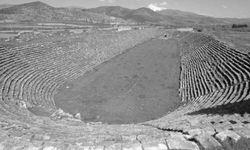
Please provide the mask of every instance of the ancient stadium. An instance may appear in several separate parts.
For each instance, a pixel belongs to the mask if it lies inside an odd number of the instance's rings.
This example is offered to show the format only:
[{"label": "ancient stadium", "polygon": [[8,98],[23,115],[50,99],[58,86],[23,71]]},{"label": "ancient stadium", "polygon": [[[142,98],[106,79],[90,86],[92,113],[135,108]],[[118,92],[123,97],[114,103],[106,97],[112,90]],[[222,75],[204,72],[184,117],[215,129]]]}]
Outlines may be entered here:
[{"label": "ancient stadium", "polygon": [[20,150],[24,149],[33,150],[62,150],[66,149],[87,150],[228,150],[250,150],[250,42],[250,30],[247,24],[236,24],[233,19],[220,21],[216,18],[208,18],[213,24],[203,24],[201,20],[198,25],[187,18],[168,24],[163,14],[159,14],[147,8],[132,11],[122,17],[111,17],[96,10],[86,10],[55,8],[41,2],[28,3],[0,8],[0,133],[0,150]]}]

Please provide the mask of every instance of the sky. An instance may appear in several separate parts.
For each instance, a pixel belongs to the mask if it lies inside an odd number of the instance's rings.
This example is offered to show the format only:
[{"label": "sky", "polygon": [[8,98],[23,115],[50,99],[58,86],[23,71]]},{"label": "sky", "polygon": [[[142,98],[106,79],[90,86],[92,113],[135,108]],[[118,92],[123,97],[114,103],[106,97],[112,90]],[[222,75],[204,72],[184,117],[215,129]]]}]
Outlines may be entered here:
[{"label": "sky", "polygon": [[[86,8],[91,8],[101,6],[120,6],[129,8],[134,9],[142,7],[148,7],[156,11],[164,9],[175,9],[179,10],[192,12],[204,15],[216,17],[220,17],[241,18],[250,18],[250,0],[39,0],[53,6],[58,7],[63,7],[72,6]],[[18,4],[35,1],[36,0],[0,0],[0,4]]]}]

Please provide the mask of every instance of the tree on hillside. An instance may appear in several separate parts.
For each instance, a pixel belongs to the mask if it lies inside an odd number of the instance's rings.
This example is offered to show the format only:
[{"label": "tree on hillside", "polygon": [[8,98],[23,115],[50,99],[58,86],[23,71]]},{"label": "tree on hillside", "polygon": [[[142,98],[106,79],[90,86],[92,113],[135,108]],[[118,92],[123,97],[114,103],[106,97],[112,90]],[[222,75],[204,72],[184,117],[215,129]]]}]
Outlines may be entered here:
[{"label": "tree on hillside", "polygon": [[249,26],[246,24],[234,24],[233,23],[232,28],[247,28]]}]

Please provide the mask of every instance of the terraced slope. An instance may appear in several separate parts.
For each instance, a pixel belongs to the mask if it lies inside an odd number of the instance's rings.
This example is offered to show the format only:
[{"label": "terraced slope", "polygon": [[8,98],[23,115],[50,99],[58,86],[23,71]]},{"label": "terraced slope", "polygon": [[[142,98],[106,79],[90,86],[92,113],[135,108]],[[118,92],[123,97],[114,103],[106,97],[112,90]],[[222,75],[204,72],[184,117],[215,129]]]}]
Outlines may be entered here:
[{"label": "terraced slope", "polygon": [[[113,48],[110,52],[104,48],[100,52],[96,48],[92,53],[88,53],[88,56],[93,56],[89,64],[81,63],[88,58],[83,57],[87,52],[71,46],[76,44],[69,44],[81,41],[84,39],[70,37],[63,40],[48,40],[42,43],[36,44],[31,44],[15,47],[1,47],[0,52],[0,114],[0,149],[120,149],[136,149],[140,150],[153,149],[187,149],[191,150],[206,149],[249,149],[250,145],[250,130],[249,101],[250,94],[249,90],[250,62],[249,54],[245,54],[231,48],[207,35],[196,33],[188,33],[177,37],[181,51],[181,65],[180,94],[185,105],[159,119],[139,124],[121,125],[110,125],[98,123],[82,123],[76,116],[72,116],[63,112],[55,107],[53,99],[58,88],[67,80],[72,80],[80,76],[97,64],[111,58],[106,56],[113,56],[121,51]],[[107,55],[102,55],[102,53],[110,53]],[[94,57],[93,54],[101,54]]]},{"label": "terraced slope", "polygon": [[[183,97],[183,101],[186,101],[198,104],[200,105],[199,108],[209,108],[226,104],[240,102],[245,100],[249,100],[250,96],[249,80],[250,78],[250,65],[249,67],[250,58],[249,54],[245,54],[228,47],[222,43],[211,38],[202,35],[198,35],[200,43],[194,41],[195,45],[192,46],[192,51],[187,54],[183,53],[182,60],[183,63],[182,68],[183,70],[181,74],[182,78],[182,84],[180,90]],[[191,36],[190,39],[196,39]]]}]

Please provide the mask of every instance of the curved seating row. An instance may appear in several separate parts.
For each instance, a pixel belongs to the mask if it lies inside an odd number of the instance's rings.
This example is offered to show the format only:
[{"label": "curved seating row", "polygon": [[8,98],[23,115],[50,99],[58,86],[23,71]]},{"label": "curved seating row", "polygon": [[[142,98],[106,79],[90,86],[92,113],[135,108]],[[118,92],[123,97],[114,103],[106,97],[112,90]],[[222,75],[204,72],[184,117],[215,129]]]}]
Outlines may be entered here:
[{"label": "curved seating row", "polygon": [[4,47],[0,47],[0,107],[4,113],[4,111],[8,112],[16,116],[23,116],[18,111],[21,103],[25,103],[26,107],[42,107],[50,112],[56,111],[56,107],[53,98],[56,93],[58,88],[66,81],[73,80],[82,75],[95,66],[119,54],[124,50],[159,34],[158,30],[152,29],[146,29],[144,30],[137,30],[119,33],[111,32],[86,33],[75,35],[69,35],[68,37],[52,36],[47,39],[38,39],[18,44],[10,44]]},{"label": "curved seating row", "polygon": [[[95,124],[91,125],[74,120],[54,120],[61,111],[56,108],[53,98],[60,86],[67,81],[72,80],[80,76],[100,63],[105,61],[116,55],[120,54],[125,49],[138,43],[132,39],[128,39],[131,35],[128,36],[124,33],[123,37],[115,35],[115,40],[111,41],[107,44],[100,40],[98,44],[103,45],[102,49],[97,47],[94,39],[98,39],[98,36],[93,35],[92,39],[85,38],[81,35],[72,37],[58,37],[54,39],[36,39],[36,42],[21,43],[20,46],[0,47],[0,136],[5,142],[5,146],[0,140],[0,149],[7,146],[7,150],[10,142],[13,146],[20,144],[20,147],[12,149],[23,149],[26,144],[21,142],[26,141],[33,146],[42,147],[37,149],[46,149],[46,145],[60,146],[64,146],[59,149],[65,149],[66,145],[72,144],[78,146],[102,144],[105,148],[120,141],[124,144],[131,142],[147,142],[152,139],[157,139],[157,143],[162,138],[165,142],[165,149],[182,149],[192,145],[189,149],[203,149],[207,145],[206,141],[221,144],[214,137],[217,131],[216,120],[220,122],[222,118],[218,118],[218,116],[194,115],[189,115],[188,113],[209,108],[250,100],[250,56],[231,48],[207,35],[198,33],[182,34],[179,42],[182,47],[181,58],[180,91],[181,99],[187,103],[174,111],[161,118],[142,125],[115,125]],[[51,114],[52,120],[46,117],[38,117],[26,112],[26,108],[33,111],[37,107],[41,108],[39,111],[43,110]],[[247,122],[246,118],[227,116],[222,119],[226,123],[221,126],[227,129],[232,128],[233,118],[239,118],[243,121]],[[193,129],[203,129],[202,134],[191,137]],[[203,132],[209,133],[213,134],[202,139],[198,137],[203,136]],[[152,37],[142,31],[145,39]],[[139,145],[138,149],[144,149],[144,145]],[[214,140],[202,140],[205,138],[209,138]],[[88,149],[91,147],[82,147],[82,149]],[[47,147],[47,149],[54,149],[54,147]],[[207,132],[207,127],[212,129]],[[178,147],[169,148],[174,145]],[[110,34],[105,37],[109,38]],[[11,140],[13,136],[15,140]],[[136,34],[133,36],[140,36]]]},{"label": "curved seating row", "polygon": [[250,59],[249,55],[238,51],[235,49],[229,47],[217,40],[207,35],[202,34],[198,33],[191,33],[180,40],[180,43],[184,43],[189,44],[189,48],[187,49],[183,47],[183,51],[181,59],[182,68],[181,75],[180,92],[183,101],[190,102],[191,105],[198,104],[199,108],[204,108],[215,107],[221,105],[225,105],[229,103],[239,102],[245,100],[249,100],[250,94],[249,88],[250,70]]}]

